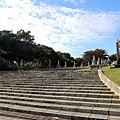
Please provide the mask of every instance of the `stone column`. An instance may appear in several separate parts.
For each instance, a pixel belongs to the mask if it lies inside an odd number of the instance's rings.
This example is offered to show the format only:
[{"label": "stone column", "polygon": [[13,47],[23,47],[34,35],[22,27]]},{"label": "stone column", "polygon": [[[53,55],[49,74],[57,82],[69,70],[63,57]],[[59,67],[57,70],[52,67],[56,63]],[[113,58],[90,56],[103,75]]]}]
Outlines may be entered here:
[{"label": "stone column", "polygon": [[110,62],[110,58],[108,56],[107,64],[109,67],[111,60]]},{"label": "stone column", "polygon": [[18,63],[18,70],[22,70],[23,71],[24,66],[24,62],[22,58],[19,65]]},{"label": "stone column", "polygon": [[76,66],[75,64],[76,64],[74,60],[74,64],[73,67],[77,67]]},{"label": "stone column", "polygon": [[24,69],[23,68],[24,64],[23,59],[21,59],[20,66],[20,68]]},{"label": "stone column", "polygon": [[119,47],[118,40],[117,38],[116,45],[116,53],[117,51],[116,55],[117,59],[117,63],[118,65],[119,57]]},{"label": "stone column", "polygon": [[40,67],[39,66],[39,61],[37,59],[36,64],[36,68]]},{"label": "stone column", "polygon": [[90,64],[90,69],[93,70],[95,70],[99,68],[99,66],[100,65],[96,64],[96,60],[95,55],[93,55],[92,64],[91,66]]},{"label": "stone column", "polygon": [[60,61],[58,59],[58,63],[56,67],[60,68],[61,66],[60,65]]},{"label": "stone column", "polygon": [[48,68],[49,67],[50,69],[51,65],[51,60],[49,60]]},{"label": "stone column", "polygon": [[83,65],[83,62],[81,62],[81,67],[85,67]]},{"label": "stone column", "polygon": [[90,61],[88,61],[88,68],[90,65]]},{"label": "stone column", "polygon": [[98,56],[97,65],[100,65],[100,58]]},{"label": "stone column", "polygon": [[64,67],[67,67],[67,62],[65,60],[65,64]]},{"label": "stone column", "polygon": [[92,65],[95,65],[96,63],[95,55],[93,55]]}]

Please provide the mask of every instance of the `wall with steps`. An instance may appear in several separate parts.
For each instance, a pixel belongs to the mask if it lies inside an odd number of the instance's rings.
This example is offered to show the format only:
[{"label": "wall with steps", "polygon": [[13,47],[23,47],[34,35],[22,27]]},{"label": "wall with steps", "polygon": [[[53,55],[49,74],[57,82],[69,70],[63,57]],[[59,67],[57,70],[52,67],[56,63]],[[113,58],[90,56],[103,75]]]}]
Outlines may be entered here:
[{"label": "wall with steps", "polygon": [[120,120],[120,101],[119,96],[118,96],[113,92],[100,80],[98,76],[97,71],[87,71],[81,72],[83,71],[67,70],[58,70],[56,71],[29,71],[7,72],[0,72],[0,117],[6,117],[3,119],[7,120],[7,117],[14,118],[19,120],[24,119],[39,120],[48,120],[46,119],[53,120],[59,118],[59,120],[67,119],[72,120],[108,120]]}]

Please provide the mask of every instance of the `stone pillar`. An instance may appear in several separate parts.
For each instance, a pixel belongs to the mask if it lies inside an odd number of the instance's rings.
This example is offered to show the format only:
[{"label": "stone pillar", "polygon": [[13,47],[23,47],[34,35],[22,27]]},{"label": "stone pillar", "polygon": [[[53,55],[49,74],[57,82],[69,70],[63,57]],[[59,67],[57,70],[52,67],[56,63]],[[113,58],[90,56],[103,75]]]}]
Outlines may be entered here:
[{"label": "stone pillar", "polygon": [[98,56],[97,65],[100,65],[100,58]]},{"label": "stone pillar", "polygon": [[39,66],[39,61],[37,60],[36,64],[36,68],[40,67]]},{"label": "stone pillar", "polygon": [[85,67],[83,65],[83,62],[81,62],[81,67]]},{"label": "stone pillar", "polygon": [[76,64],[74,60],[74,64],[73,67],[77,67],[76,66],[75,64]]},{"label": "stone pillar", "polygon": [[56,67],[60,68],[61,66],[60,65],[60,61],[58,59],[58,63]]},{"label": "stone pillar", "polygon": [[22,58],[19,65],[18,63],[18,70],[22,70],[23,71],[24,66],[24,62]]},{"label": "stone pillar", "polygon": [[99,68],[99,65],[96,64],[96,59],[94,54],[93,56],[92,65],[90,65],[90,69],[93,70],[95,70]]},{"label": "stone pillar", "polygon": [[108,56],[107,65],[109,66],[111,62],[109,57]]},{"label": "stone pillar", "polygon": [[51,60],[49,60],[48,68],[49,67],[50,69],[51,65]]},{"label": "stone pillar", "polygon": [[93,55],[92,65],[95,65],[96,63],[95,55]]},{"label": "stone pillar", "polygon": [[65,64],[64,67],[67,67],[67,62],[65,60]]},{"label": "stone pillar", "polygon": [[88,61],[88,68],[90,65],[90,61]]},{"label": "stone pillar", "polygon": [[103,65],[103,59],[101,57],[101,65]]},{"label": "stone pillar", "polygon": [[21,59],[20,64],[20,68],[22,68],[23,70],[24,63],[23,59]]},{"label": "stone pillar", "polygon": [[119,57],[119,45],[118,40],[117,38],[116,45],[116,53],[117,51],[116,56],[117,54],[116,58],[117,56],[117,63],[118,65]]}]

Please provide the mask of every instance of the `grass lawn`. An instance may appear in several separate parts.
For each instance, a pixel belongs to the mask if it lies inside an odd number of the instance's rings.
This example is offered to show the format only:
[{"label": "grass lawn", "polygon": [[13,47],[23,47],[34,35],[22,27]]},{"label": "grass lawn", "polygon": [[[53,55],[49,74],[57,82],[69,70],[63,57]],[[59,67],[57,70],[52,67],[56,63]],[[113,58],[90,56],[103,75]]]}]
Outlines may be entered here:
[{"label": "grass lawn", "polygon": [[108,67],[105,67],[101,68],[101,69],[108,78],[120,86],[120,68],[112,68]]}]

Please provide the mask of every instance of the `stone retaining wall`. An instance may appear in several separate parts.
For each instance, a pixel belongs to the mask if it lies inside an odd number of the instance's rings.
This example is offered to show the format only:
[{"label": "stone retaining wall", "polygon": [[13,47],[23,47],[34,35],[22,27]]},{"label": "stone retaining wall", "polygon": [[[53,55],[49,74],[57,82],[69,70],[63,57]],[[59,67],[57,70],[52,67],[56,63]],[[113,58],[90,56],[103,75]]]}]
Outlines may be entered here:
[{"label": "stone retaining wall", "polygon": [[103,72],[99,69],[98,72],[98,74],[101,80],[113,91],[118,95],[119,95],[119,99],[120,97],[120,86],[119,86],[106,77]]}]

